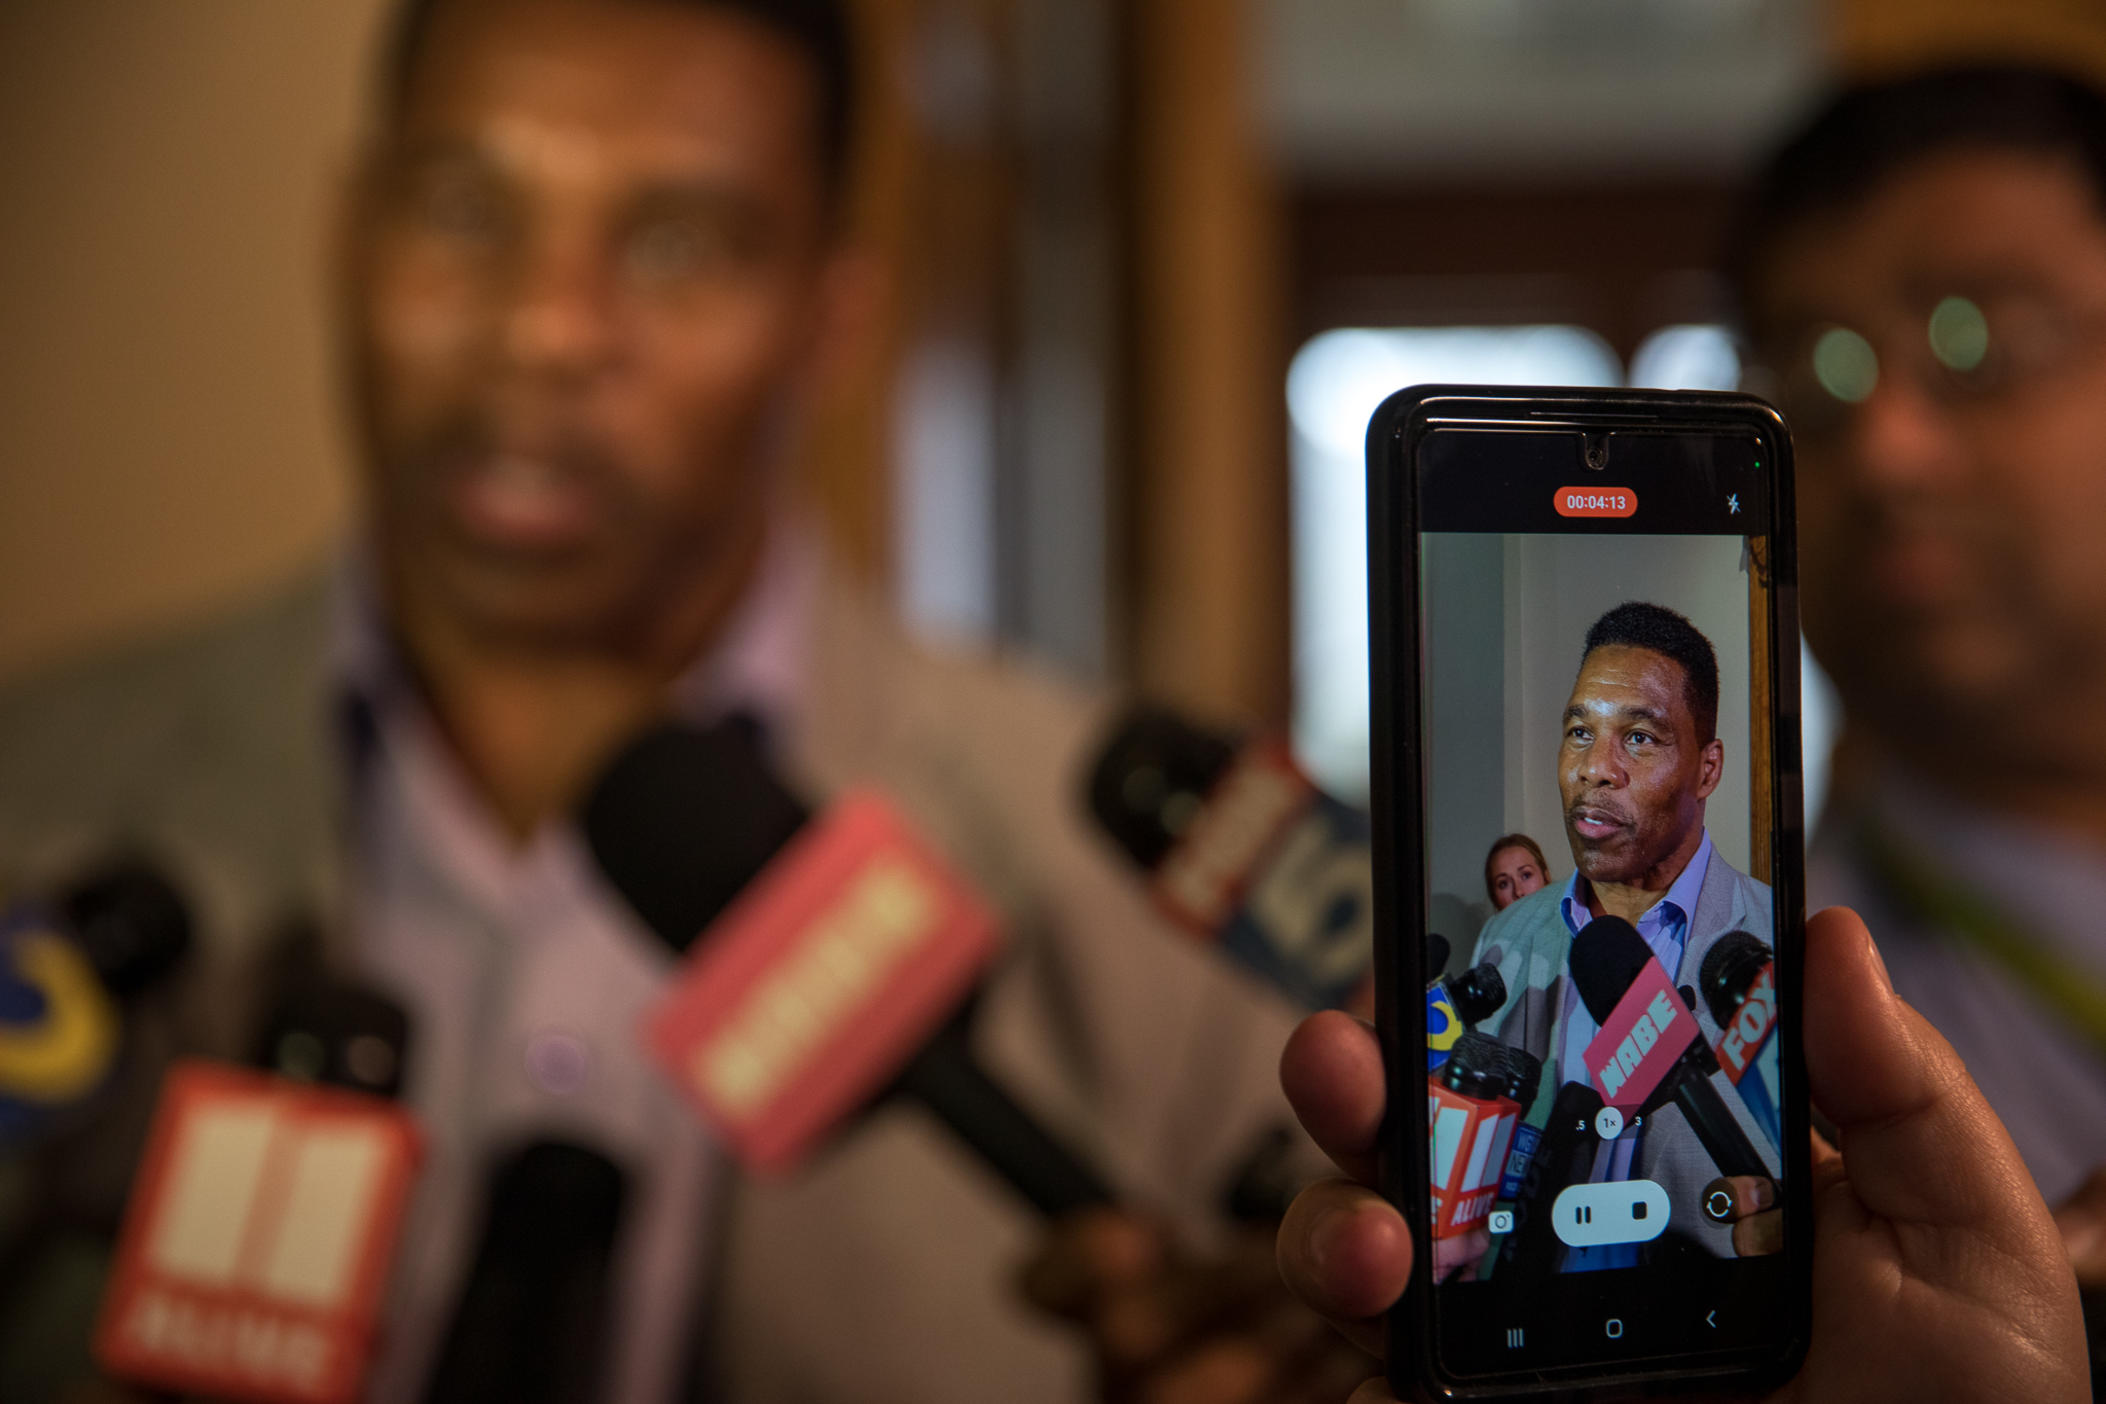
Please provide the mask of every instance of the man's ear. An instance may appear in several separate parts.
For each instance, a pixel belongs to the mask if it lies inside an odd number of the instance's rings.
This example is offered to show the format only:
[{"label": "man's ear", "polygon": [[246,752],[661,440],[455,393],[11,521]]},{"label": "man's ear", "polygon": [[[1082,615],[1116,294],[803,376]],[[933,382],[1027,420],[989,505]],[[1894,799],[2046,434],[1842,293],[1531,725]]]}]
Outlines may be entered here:
[{"label": "man's ear", "polygon": [[1723,778],[1725,753],[1722,741],[1715,738],[1703,746],[1700,756],[1700,770],[1697,794],[1698,799],[1707,799],[1717,789]]}]

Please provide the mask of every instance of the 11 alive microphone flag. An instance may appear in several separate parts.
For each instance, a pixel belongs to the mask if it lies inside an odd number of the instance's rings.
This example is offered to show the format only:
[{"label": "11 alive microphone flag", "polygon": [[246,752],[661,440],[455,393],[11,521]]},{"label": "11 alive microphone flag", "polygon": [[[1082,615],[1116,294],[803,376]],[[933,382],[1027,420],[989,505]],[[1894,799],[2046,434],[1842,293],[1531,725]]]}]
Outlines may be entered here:
[{"label": "11 alive microphone flag", "polygon": [[383,1097],[298,1083],[227,1064],[181,1061],[169,1070],[131,1198],[97,1329],[95,1354],[110,1374],[161,1389],[270,1404],[350,1404],[361,1392],[403,1214],[422,1146],[410,1114]]}]

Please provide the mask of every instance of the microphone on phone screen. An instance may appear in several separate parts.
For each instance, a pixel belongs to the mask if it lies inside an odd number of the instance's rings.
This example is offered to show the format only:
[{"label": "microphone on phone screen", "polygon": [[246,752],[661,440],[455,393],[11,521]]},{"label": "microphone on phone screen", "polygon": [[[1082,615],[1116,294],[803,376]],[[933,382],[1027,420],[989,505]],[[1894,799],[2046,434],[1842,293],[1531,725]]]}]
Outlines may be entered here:
[{"label": "microphone on phone screen", "polygon": [[1606,1104],[1634,1113],[1646,1113],[1672,1100],[1722,1175],[1767,1176],[1769,1170],[1709,1080],[1719,1064],[1699,1032],[1692,1005],[1629,922],[1611,915],[1591,920],[1573,940],[1568,964],[1574,987],[1600,1030],[1586,1048],[1584,1076]]},{"label": "microphone on phone screen", "polygon": [[1539,1134],[1525,1161],[1516,1169],[1511,1153],[1508,1164],[1510,1175],[1502,1177],[1498,1200],[1511,1203],[1512,1228],[1500,1242],[1491,1266],[1491,1274],[1512,1274],[1531,1282],[1556,1271],[1563,1249],[1553,1221],[1553,1208],[1564,1189],[1587,1180],[1599,1141],[1594,1129],[1604,1101],[1590,1084],[1567,1080],[1558,1087]]},{"label": "microphone on phone screen", "polygon": [[1427,986],[1427,1060],[1429,1071],[1441,1067],[1462,1034],[1492,1015],[1507,1002],[1507,987],[1496,965],[1486,962],[1456,975],[1438,977]]},{"label": "microphone on phone screen", "polygon": [[982,1070],[970,1051],[962,1015],[995,948],[997,920],[991,910],[882,796],[851,791],[815,817],[767,766],[757,726],[737,717],[706,730],[667,724],[636,738],[606,769],[581,809],[582,830],[605,875],[656,935],[684,959],[667,995],[647,1020],[645,1037],[654,1057],[738,1156],[763,1172],[789,1170],[859,1108],[893,1091],[925,1106],[1028,1202],[1050,1216],[1111,1200],[1104,1178],[1046,1131]]},{"label": "microphone on phone screen", "polygon": [[1751,933],[1736,930],[1721,937],[1706,954],[1699,971],[1699,985],[1711,1015],[1722,1031],[1713,1051],[1720,1066],[1773,1144],[1781,1144],[1779,1062],[1778,1040],[1775,1036],[1778,1014],[1774,954],[1769,946]]},{"label": "microphone on phone screen", "polygon": [[1428,1079],[1432,1204],[1431,1236],[1436,1239],[1457,1237],[1485,1224],[1490,1214],[1515,1128],[1523,1109],[1510,1094],[1517,1075],[1506,1047],[1490,1036],[1472,1031],[1459,1036],[1441,1069]]},{"label": "microphone on phone screen", "polygon": [[1284,738],[1264,738],[1241,744],[1154,706],[1130,710],[1109,736],[1087,778],[1085,803],[1102,830],[1146,875],[1157,907],[1170,921],[1306,1008],[1342,1007],[1365,984],[1372,961],[1372,874],[1370,824],[1365,814],[1325,794],[1299,769]]}]

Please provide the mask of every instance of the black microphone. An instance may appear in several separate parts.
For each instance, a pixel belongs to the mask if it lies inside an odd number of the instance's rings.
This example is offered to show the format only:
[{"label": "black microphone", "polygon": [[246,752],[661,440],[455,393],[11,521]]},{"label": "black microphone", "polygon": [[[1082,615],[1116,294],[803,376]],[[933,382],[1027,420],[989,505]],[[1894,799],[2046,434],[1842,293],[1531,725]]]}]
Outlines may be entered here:
[{"label": "black microphone", "polygon": [[1505,1004],[1508,996],[1505,982],[1496,965],[1488,961],[1454,976],[1438,976],[1427,985],[1426,999],[1427,1062],[1429,1073],[1443,1066],[1458,1039]]},{"label": "black microphone", "polygon": [[1512,1193],[1513,1228],[1501,1241],[1492,1272],[1510,1273],[1534,1280],[1556,1270],[1562,1245],[1555,1232],[1552,1212],[1557,1198],[1568,1186],[1588,1180],[1598,1140],[1593,1125],[1603,1105],[1600,1095],[1586,1083],[1567,1081],[1559,1087],[1538,1139]]},{"label": "black microphone", "polygon": [[1604,1034],[1597,1045],[1616,1035],[1622,1042],[1584,1072],[1607,1101],[1616,1102],[1636,1088],[1644,1114],[1672,1099],[1722,1174],[1764,1176],[1769,1173],[1751,1142],[1709,1081],[1718,1061],[1696,1029],[1693,992],[1674,990],[1669,976],[1629,921],[1606,915],[1591,921],[1573,940],[1568,965],[1576,991]]},{"label": "black microphone", "polygon": [[[888,900],[900,924],[888,925],[847,900],[816,916],[808,910],[817,881],[782,852],[823,830],[838,810],[816,820],[765,764],[754,724],[737,718],[703,731],[673,724],[653,730],[628,745],[600,777],[580,812],[584,833],[604,873],[655,933],[675,951],[684,951],[726,914],[784,930],[827,923],[837,957],[813,972],[769,955],[781,975],[819,981],[726,992],[723,1000],[755,1015],[756,1035],[732,1050],[749,1087],[766,1070],[770,1087],[811,1088],[828,1081],[841,1117],[854,1109],[849,1093],[839,1093],[838,1068],[794,1060],[857,1016],[864,987],[881,978],[863,967],[885,962],[894,974],[923,958],[915,943],[939,898]],[[858,1077],[874,1091],[889,1087],[926,1107],[1025,1199],[1050,1217],[1113,1199],[1105,1179],[1035,1122],[974,1060],[966,1034],[966,998],[926,1010],[932,1031],[900,1064],[885,1065],[885,1049],[859,1051]],[[755,1002],[793,1003],[801,1012],[787,1022]]]},{"label": "black microphone", "polygon": [[133,1042],[128,1025],[139,1003],[181,966],[193,939],[187,904],[168,878],[144,859],[127,854],[90,871],[48,902],[23,901],[0,913],[0,1145],[45,1138],[98,1115]]},{"label": "black microphone", "polygon": [[611,1262],[628,1192],[626,1173],[606,1156],[586,1146],[559,1140],[538,1140],[500,1156],[492,1167],[479,1244],[423,1395],[432,1404],[586,1404],[600,1397],[608,1342]]},{"label": "black microphone", "polygon": [[1442,977],[1452,953],[1451,944],[1445,936],[1430,932],[1426,938],[1425,961],[1425,978],[1430,984]]},{"label": "black microphone", "polygon": [[1085,803],[1104,832],[1148,877],[1157,904],[1173,921],[1307,1008],[1338,1007],[1365,982],[1372,959],[1372,874],[1370,829],[1366,815],[1323,793],[1298,769],[1285,743],[1274,738],[1240,745],[1157,707],[1129,711],[1109,736],[1086,782]]},{"label": "black microphone", "polygon": [[1713,1050],[1722,1068],[1757,1121],[1775,1144],[1782,1144],[1780,1109],[1782,1105],[1776,1026],[1778,1014],[1774,954],[1766,943],[1745,930],[1724,934],[1705,955],[1698,978],[1708,1008],[1722,1033]]}]

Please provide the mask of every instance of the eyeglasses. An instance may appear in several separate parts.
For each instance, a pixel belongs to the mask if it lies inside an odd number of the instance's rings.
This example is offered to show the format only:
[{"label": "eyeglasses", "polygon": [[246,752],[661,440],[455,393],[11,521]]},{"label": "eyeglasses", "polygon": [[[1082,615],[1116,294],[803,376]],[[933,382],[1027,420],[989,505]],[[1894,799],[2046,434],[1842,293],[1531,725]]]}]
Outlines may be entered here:
[{"label": "eyeglasses", "polygon": [[1946,411],[1964,415],[1990,410],[2082,363],[2106,341],[2106,308],[2084,309],[2037,296],[2008,296],[1980,301],[1949,295],[1922,312],[1895,318],[1878,338],[1839,323],[1813,327],[1759,357],[1749,376],[1750,388],[1776,397],[1798,438],[1817,438],[1842,431],[1856,407],[1868,400],[1886,378],[1899,378]]}]

